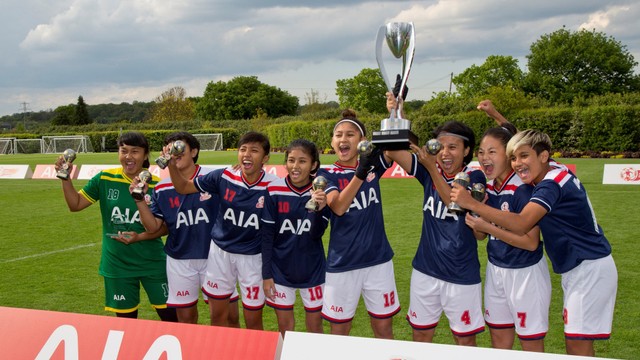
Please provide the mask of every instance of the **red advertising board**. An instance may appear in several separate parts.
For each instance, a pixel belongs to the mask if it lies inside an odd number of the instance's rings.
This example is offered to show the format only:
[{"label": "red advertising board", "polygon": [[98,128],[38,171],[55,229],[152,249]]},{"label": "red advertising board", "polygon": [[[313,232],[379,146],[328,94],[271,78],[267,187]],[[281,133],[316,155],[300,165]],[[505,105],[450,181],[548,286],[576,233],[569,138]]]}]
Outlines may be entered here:
[{"label": "red advertising board", "polygon": [[250,359],[255,360],[266,359],[273,360],[279,358],[282,344],[280,333],[274,332],[227,328],[200,325],[182,324],[148,320],[125,319],[115,317],[0,307],[0,341],[1,357],[8,359],[187,359]]}]

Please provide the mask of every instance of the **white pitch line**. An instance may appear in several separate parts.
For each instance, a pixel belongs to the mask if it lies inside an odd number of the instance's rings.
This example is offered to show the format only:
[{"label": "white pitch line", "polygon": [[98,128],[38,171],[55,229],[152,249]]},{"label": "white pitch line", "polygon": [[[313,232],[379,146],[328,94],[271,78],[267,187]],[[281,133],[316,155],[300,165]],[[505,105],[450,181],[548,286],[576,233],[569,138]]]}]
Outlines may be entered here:
[{"label": "white pitch line", "polygon": [[12,259],[0,261],[0,264],[10,263],[13,262],[20,261],[32,258],[40,257],[54,254],[64,252],[90,247],[97,245],[99,243],[92,243],[90,244],[80,245],[64,249],[56,250],[43,253],[30,255]]}]

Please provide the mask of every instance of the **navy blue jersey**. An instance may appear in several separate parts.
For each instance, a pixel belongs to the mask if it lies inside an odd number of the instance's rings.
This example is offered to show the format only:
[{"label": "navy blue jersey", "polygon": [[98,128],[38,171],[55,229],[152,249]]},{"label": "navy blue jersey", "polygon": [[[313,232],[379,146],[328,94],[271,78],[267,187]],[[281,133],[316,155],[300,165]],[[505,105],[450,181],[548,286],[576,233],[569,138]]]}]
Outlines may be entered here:
[{"label": "navy blue jersey", "polygon": [[273,278],[275,283],[294,288],[307,288],[323,284],[325,280],[326,263],[322,237],[329,221],[329,212],[326,207],[320,212],[310,211],[305,208],[305,204],[310,200],[312,188],[311,182],[302,188],[298,188],[291,184],[288,177],[271,182],[267,188],[268,195],[265,200],[265,205],[262,215],[261,233],[262,239],[263,279]]},{"label": "navy blue jersey", "polygon": [[[417,161],[417,155],[413,153],[411,173],[423,185],[424,191],[423,218],[422,233],[417,252],[412,264],[415,269],[423,273],[441,280],[457,284],[468,285],[480,283],[480,265],[477,250],[477,242],[471,229],[465,223],[464,214],[459,215],[448,211],[447,207],[441,199],[427,170]],[[462,170],[470,175],[470,184],[480,183],[486,184],[486,179],[482,171],[466,167]],[[448,177],[440,170],[441,175],[449,185],[453,182],[454,177]]]},{"label": "navy blue jersey", "polygon": [[570,172],[561,168],[552,168],[540,183],[535,185],[532,196],[530,201],[544,207],[548,212],[538,223],[543,237],[546,251],[550,259],[555,272],[562,274],[578,266],[582,261],[602,258],[611,254],[611,247],[596,219],[593,209],[584,187],[578,179]]},{"label": "navy blue jersey", "polygon": [[[368,174],[352,202],[348,211],[341,216],[331,213],[330,223],[331,227],[327,263],[327,272],[343,272],[372,266],[384,263],[392,259],[394,255],[385,232],[380,190],[379,179],[390,164],[385,164],[381,156],[379,160],[383,165],[374,172]],[[327,194],[344,189],[355,175],[355,167],[345,166],[335,163],[333,168],[321,168],[318,172],[318,176],[324,176],[329,184],[325,190]]]},{"label": "navy blue jersey", "polygon": [[[211,240],[211,230],[215,220],[219,203],[217,195],[206,193],[181,194],[176,191],[170,178],[165,178],[158,183],[154,189],[150,208],[153,214],[165,222],[169,231],[164,248],[166,253],[174,259],[207,259]],[[210,170],[197,166],[192,178],[206,174]]]},{"label": "navy blue jersey", "polygon": [[214,227],[212,228],[211,237],[215,244],[226,252],[247,255],[255,255],[261,253],[261,239],[259,234],[261,213],[263,208],[267,185],[278,177],[262,171],[259,179],[252,183],[248,183],[240,170],[235,171],[230,168],[214,170],[205,175],[194,179],[194,185],[201,193],[208,192],[219,196],[219,208]]},{"label": "navy blue jersey", "polygon": [[[489,196],[487,204],[499,210],[519,213],[530,200],[533,189],[532,185],[524,184],[520,178],[512,171],[507,177],[504,183],[499,187],[494,187],[494,180],[489,180],[486,187],[486,191]],[[504,268],[524,268],[537,264],[543,256],[543,247],[541,242],[535,251],[530,251],[518,248],[510,245],[489,234],[489,240],[487,243],[487,252],[489,261],[496,266]]]}]

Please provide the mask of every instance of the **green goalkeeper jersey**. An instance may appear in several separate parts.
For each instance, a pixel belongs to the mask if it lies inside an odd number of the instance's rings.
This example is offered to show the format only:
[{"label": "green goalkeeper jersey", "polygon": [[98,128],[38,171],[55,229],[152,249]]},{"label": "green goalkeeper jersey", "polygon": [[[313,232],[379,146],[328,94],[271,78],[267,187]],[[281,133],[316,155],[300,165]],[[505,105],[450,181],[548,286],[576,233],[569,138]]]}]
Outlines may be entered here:
[{"label": "green goalkeeper jersey", "polygon": [[[102,219],[102,251],[99,272],[102,276],[113,278],[120,278],[166,274],[166,256],[163,250],[164,245],[161,238],[136,242],[128,245],[111,238],[111,234],[116,234],[120,231],[133,231],[140,233],[145,231],[135,202],[129,191],[132,180],[123,172],[123,167],[100,171],[80,191],[81,195],[93,204],[99,200]],[[148,195],[159,181],[159,177],[153,176],[149,186]]]}]

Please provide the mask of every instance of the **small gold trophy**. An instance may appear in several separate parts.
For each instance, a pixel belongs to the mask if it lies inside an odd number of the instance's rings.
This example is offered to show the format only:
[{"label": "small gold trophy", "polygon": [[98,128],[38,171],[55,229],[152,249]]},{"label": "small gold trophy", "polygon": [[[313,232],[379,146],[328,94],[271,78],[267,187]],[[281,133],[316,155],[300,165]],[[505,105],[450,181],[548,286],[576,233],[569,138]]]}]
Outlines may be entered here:
[{"label": "small gold trophy", "polygon": [[63,152],[62,157],[64,162],[61,166],[61,169],[58,170],[56,174],[57,177],[63,180],[68,180],[70,176],[72,162],[76,159],[77,154],[75,150],[71,149],[67,149]]},{"label": "small gold trophy", "polygon": [[[465,189],[469,186],[470,182],[470,178],[469,175],[465,172],[458,172],[454,178],[453,182],[462,185]],[[453,201],[449,203],[448,208],[449,211],[460,214],[466,211]]]},{"label": "small gold trophy", "polygon": [[132,191],[131,195],[135,200],[140,201],[144,199],[145,195],[144,190],[143,192],[144,186],[144,185],[150,182],[152,178],[152,174],[147,170],[142,170],[138,176],[140,180],[140,181]]},{"label": "small gold trophy", "polygon": [[442,148],[442,144],[436,139],[430,139],[426,144],[426,148],[428,153],[435,156],[436,155],[440,152]]},{"label": "small gold trophy", "polygon": [[173,142],[168,154],[162,155],[155,160],[156,164],[162,169],[164,169],[167,167],[172,155],[178,155],[182,154],[185,150],[185,144],[182,140],[177,140]]},{"label": "small gold trophy", "polygon": [[[312,182],[312,187],[314,191],[319,189],[322,190],[326,189],[326,188],[328,184],[327,179],[322,176],[317,176]],[[310,211],[318,211],[318,204],[315,200],[311,199],[306,203],[305,208]]]},{"label": "small gold trophy", "polygon": [[[485,188],[484,184],[480,183],[476,183],[472,185],[471,194],[474,199],[480,202],[484,201],[485,195]],[[479,217],[479,215],[471,211],[471,215],[475,217]]]}]

